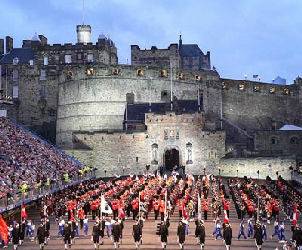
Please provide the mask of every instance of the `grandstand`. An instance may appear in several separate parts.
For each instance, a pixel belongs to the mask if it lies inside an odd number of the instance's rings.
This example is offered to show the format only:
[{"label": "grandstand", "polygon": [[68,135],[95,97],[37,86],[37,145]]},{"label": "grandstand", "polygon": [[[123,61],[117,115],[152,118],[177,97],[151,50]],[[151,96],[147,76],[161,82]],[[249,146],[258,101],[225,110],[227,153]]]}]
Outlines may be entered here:
[{"label": "grandstand", "polygon": [[81,177],[83,170],[89,170],[79,162],[54,146],[50,144],[24,128],[15,124],[7,118],[0,117],[0,204],[0,208],[6,207],[9,203],[16,204],[21,199],[34,194],[38,194],[42,191],[49,190],[54,187],[59,183],[71,183]]}]

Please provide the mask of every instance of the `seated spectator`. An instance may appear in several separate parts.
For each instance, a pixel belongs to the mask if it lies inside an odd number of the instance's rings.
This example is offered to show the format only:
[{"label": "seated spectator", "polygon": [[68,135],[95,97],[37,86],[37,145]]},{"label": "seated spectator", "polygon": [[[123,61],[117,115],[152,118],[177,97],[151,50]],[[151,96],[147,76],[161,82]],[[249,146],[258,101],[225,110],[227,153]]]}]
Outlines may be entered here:
[{"label": "seated spectator", "polygon": [[27,193],[31,188],[35,188],[39,189],[42,185],[46,185],[61,180],[64,176],[68,176],[68,179],[72,179],[83,167],[80,163],[73,159],[62,151],[59,150],[54,146],[46,142],[34,135],[30,132],[16,125],[6,118],[0,116],[0,199],[4,197],[8,198],[16,192]]}]

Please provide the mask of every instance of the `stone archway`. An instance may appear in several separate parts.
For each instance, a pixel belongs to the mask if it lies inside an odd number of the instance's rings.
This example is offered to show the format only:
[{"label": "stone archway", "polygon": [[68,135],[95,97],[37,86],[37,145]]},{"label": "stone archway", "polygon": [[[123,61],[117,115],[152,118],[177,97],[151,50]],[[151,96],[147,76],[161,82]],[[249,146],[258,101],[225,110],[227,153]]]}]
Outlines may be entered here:
[{"label": "stone archway", "polygon": [[169,148],[165,150],[163,158],[163,162],[166,169],[167,170],[172,171],[175,166],[180,166],[180,153],[178,149],[176,148]]}]

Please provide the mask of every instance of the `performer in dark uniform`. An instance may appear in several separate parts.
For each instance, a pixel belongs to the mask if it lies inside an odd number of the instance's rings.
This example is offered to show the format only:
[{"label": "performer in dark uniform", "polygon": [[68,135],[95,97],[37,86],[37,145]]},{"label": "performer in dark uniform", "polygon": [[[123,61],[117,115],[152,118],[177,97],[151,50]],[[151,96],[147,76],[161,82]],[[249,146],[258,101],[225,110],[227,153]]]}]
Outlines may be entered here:
[{"label": "performer in dark uniform", "polygon": [[136,248],[137,250],[140,246],[140,245],[142,234],[142,229],[138,220],[137,223],[133,225],[133,229],[132,233],[134,240]]},{"label": "performer in dark uniform", "polygon": [[162,245],[162,249],[166,249],[168,236],[169,234],[168,227],[170,226],[166,223],[168,222],[162,221],[160,227],[159,231],[160,235],[161,245]]},{"label": "performer in dark uniform", "polygon": [[262,248],[263,240],[263,236],[261,224],[258,222],[257,222],[254,229],[254,236],[257,249],[260,250]]},{"label": "performer in dark uniform", "polygon": [[204,249],[205,241],[205,228],[204,223],[201,219],[200,222],[199,220],[196,226],[195,235],[199,240],[199,243],[201,247],[201,249]]},{"label": "performer in dark uniform", "polygon": [[184,249],[185,237],[185,227],[184,223],[180,221],[177,229],[178,242],[180,247],[180,249]]},{"label": "performer in dark uniform", "polygon": [[[99,245],[101,233],[101,225],[97,222],[96,222],[93,227],[92,230],[92,235],[91,240],[92,240],[94,244],[94,248],[97,249],[99,249]],[[104,232],[103,230],[103,234],[104,236]]]},{"label": "performer in dark uniform", "polygon": [[20,233],[20,238],[19,243],[20,245],[23,244],[24,238],[25,238],[25,234],[26,224],[27,224],[26,220],[22,220],[20,227],[20,231],[19,235]]},{"label": "performer in dark uniform", "polygon": [[71,222],[67,222],[69,223],[64,225],[64,230],[63,234],[64,238],[65,249],[70,248],[71,248]]},{"label": "performer in dark uniform", "polygon": [[13,246],[14,250],[16,250],[17,249],[20,242],[20,228],[18,222],[13,229],[12,232],[12,238]]},{"label": "performer in dark uniform", "polygon": [[224,224],[223,235],[224,240],[226,247],[227,250],[230,250],[232,239],[232,229],[229,223],[228,222]]},{"label": "performer in dark uniform", "polygon": [[293,234],[292,238],[295,243],[296,246],[298,250],[302,249],[302,231],[300,227],[298,226],[300,225],[296,225],[293,230]]},{"label": "performer in dark uniform", "polygon": [[119,222],[118,224],[117,220],[113,225],[112,227],[112,231],[113,239],[114,247],[116,250],[119,246],[120,244],[119,240],[120,242],[121,230],[121,226]]},{"label": "performer in dark uniform", "polygon": [[71,243],[74,244],[75,242],[76,228],[76,224],[74,220],[72,220],[71,223]]},{"label": "performer in dark uniform", "polygon": [[103,219],[102,218],[99,224],[100,224],[100,245],[103,245],[104,244],[103,240],[105,233],[105,220]]},{"label": "performer in dark uniform", "polygon": [[50,238],[50,222],[48,218],[46,218],[45,221],[45,244],[47,244],[47,243]]},{"label": "performer in dark uniform", "polygon": [[39,245],[40,249],[44,249],[44,246],[46,238],[46,232],[45,227],[42,222],[38,227],[37,230],[37,241]]}]

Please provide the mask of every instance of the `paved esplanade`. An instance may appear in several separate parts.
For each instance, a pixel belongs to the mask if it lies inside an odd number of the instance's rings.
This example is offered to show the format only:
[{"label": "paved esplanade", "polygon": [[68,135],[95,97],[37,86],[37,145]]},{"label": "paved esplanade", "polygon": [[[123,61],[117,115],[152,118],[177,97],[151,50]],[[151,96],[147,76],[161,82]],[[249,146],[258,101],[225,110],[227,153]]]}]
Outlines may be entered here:
[{"label": "paved esplanade", "polygon": [[[139,249],[161,249],[159,237],[156,233],[157,224],[159,220],[155,221],[153,213],[151,213],[148,220],[145,221],[143,231],[143,243]],[[233,201],[231,204],[230,216],[230,220],[233,230],[233,237],[231,249],[257,249],[255,245],[254,239],[250,239],[244,240],[241,236],[241,240],[237,240],[238,230],[240,221],[237,219],[237,215],[234,206]],[[226,249],[222,240],[215,240],[212,234],[214,226],[211,214],[210,215],[205,223],[206,231],[206,241],[205,249],[214,250]],[[132,226],[135,222],[131,219],[125,221],[125,227],[123,231],[123,238],[122,243],[119,249],[135,249],[132,234]],[[171,224],[169,230],[168,244],[167,249],[179,249],[177,242],[176,230],[179,219],[178,215],[177,209],[171,217]],[[72,245],[71,249],[85,250],[94,249],[93,243],[91,241],[91,231],[93,222],[90,220],[89,227],[89,236],[83,236],[82,230],[80,233],[80,238],[76,239],[74,245]],[[45,249],[46,250],[64,249],[64,244],[61,238],[57,237],[58,227],[53,218],[51,220],[51,239]],[[271,237],[273,230],[272,222],[267,229],[268,240],[264,242],[262,249],[283,249],[275,236],[271,241]],[[200,246],[196,244],[196,240],[194,236],[195,230],[195,224],[193,220],[190,224],[189,236],[186,237],[185,248],[189,250],[200,249]],[[26,241],[19,249],[26,250],[39,249],[38,245],[33,242]],[[105,236],[104,245],[100,245],[100,249],[114,249],[113,244],[109,238]],[[286,231],[285,235],[287,240],[291,237],[290,222],[286,220]],[[34,214],[30,214],[30,218],[35,217],[35,224],[37,225],[39,218],[38,213],[35,212]],[[247,233],[247,225],[245,224],[246,235]],[[284,214],[282,213],[282,218],[284,218]]]}]

